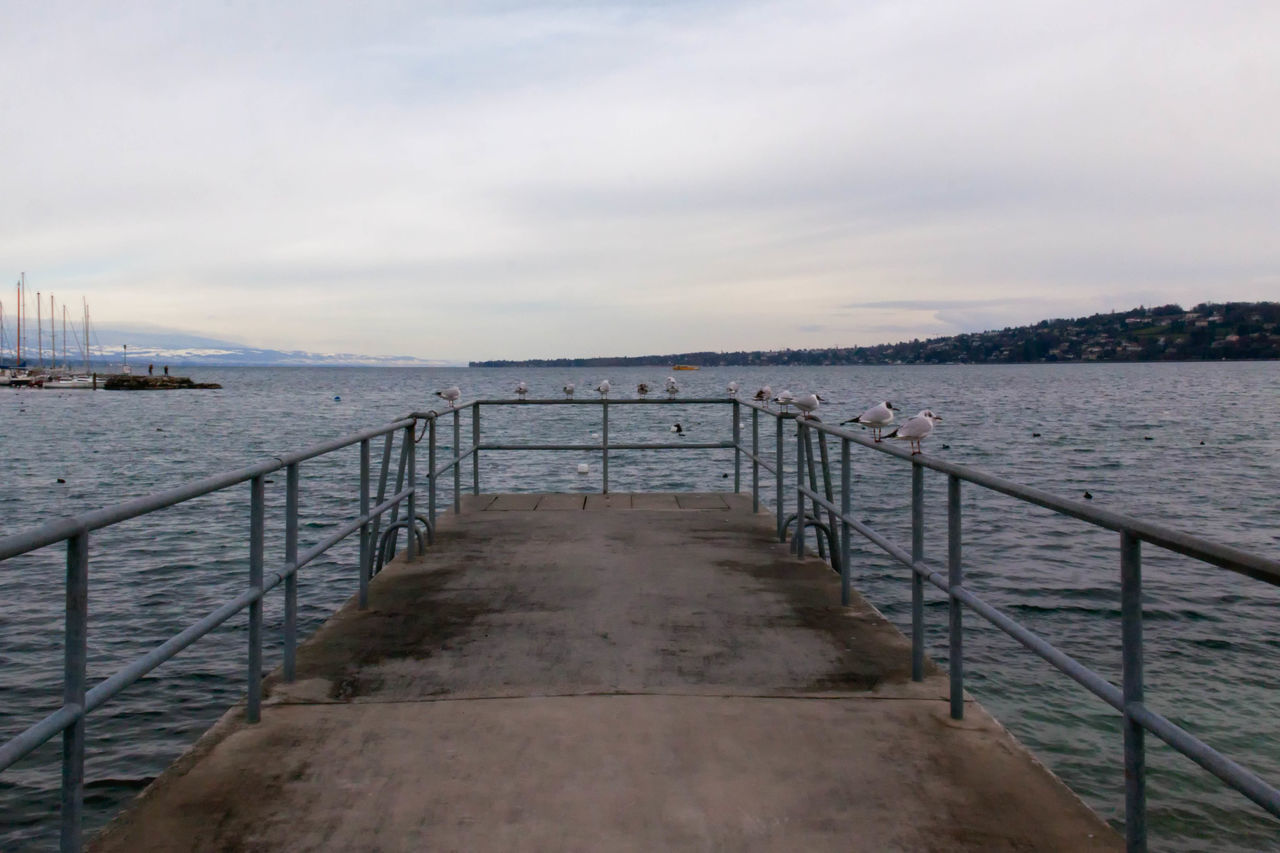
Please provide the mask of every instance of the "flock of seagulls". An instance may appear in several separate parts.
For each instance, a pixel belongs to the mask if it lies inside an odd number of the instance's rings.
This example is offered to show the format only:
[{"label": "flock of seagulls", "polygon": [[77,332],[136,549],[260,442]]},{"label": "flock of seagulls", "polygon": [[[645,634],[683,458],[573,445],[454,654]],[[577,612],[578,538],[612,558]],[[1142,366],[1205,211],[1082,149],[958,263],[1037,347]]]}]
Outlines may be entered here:
[{"label": "flock of seagulls", "polygon": [[[922,410],[885,435],[884,430],[894,424],[896,413],[902,411],[886,400],[870,407],[857,416],[841,422],[842,426],[854,424],[871,429],[874,441],[878,443],[885,439],[903,440],[909,443],[913,455],[921,453],[921,442],[931,434],[934,426],[943,420],[929,409]],[[784,388],[775,395],[770,385],[763,385],[751,398],[768,409],[771,403],[778,405],[783,412],[789,412],[793,405],[802,419],[816,418],[816,412],[825,399],[816,393],[809,392],[796,395]],[[434,392],[453,409],[462,394],[457,385]],[[663,389],[672,400],[678,395],[680,388],[674,377],[667,377]],[[600,382],[594,389],[602,399],[608,399],[612,386],[607,379]],[[525,381],[519,381],[514,388],[517,399],[526,400],[529,389]],[[637,385],[637,395],[643,399],[653,390],[649,383],[642,382]],[[567,400],[573,398],[576,388],[574,382],[566,382],[562,389]],[[730,397],[736,399],[740,389],[739,382],[729,382],[726,389]],[[683,428],[677,422],[671,431],[683,435]]]}]

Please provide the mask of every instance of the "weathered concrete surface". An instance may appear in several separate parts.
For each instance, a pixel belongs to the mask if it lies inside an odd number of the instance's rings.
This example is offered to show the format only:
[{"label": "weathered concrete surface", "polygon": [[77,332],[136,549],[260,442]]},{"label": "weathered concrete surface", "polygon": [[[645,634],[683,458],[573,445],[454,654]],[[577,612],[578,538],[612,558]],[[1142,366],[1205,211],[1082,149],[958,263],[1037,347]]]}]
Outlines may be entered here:
[{"label": "weathered concrete surface", "polygon": [[262,724],[247,727],[234,710],[93,843],[96,850],[651,850],[655,849],[866,850],[1119,850],[1119,839],[971,701],[963,725],[948,720],[945,679],[934,672],[920,685],[907,680],[908,643],[865,602],[839,607],[837,578],[818,560],[796,560],[772,539],[772,518],[750,515],[749,503],[733,496],[518,496],[469,499],[464,515],[443,522],[434,548],[420,562],[394,564],[373,581],[368,611],[345,607],[301,649],[296,683],[270,678]]}]

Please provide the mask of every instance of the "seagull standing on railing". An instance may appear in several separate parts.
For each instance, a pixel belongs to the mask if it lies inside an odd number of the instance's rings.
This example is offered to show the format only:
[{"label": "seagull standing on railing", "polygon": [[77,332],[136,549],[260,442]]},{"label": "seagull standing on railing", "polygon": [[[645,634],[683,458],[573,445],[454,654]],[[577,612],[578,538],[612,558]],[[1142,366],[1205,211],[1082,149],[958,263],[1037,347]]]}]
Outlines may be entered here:
[{"label": "seagull standing on railing", "polygon": [[595,390],[600,393],[602,398],[607,398],[610,390],[611,386],[608,380],[603,380],[596,388]]},{"label": "seagull standing on railing", "polygon": [[769,404],[772,397],[772,390],[770,386],[765,385],[758,390],[754,396],[754,400],[763,403],[766,410],[768,410]]},{"label": "seagull standing on railing", "polygon": [[665,391],[670,397],[674,397],[679,391],[679,387],[674,377],[667,377],[665,384]]},{"label": "seagull standing on railing", "polygon": [[774,402],[778,403],[784,412],[788,410],[790,405],[794,402],[794,398],[791,392],[785,389],[780,391],[774,400]]},{"label": "seagull standing on railing", "polygon": [[813,393],[807,393],[794,398],[793,403],[805,419],[812,418],[818,420],[813,414],[824,400],[820,396]]},{"label": "seagull standing on railing", "polygon": [[454,408],[455,404],[460,399],[460,390],[458,386],[452,386],[443,390],[439,390],[435,392],[436,395],[447,402],[449,408]]},{"label": "seagull standing on railing", "polygon": [[731,381],[727,386],[727,390],[731,398],[736,398],[739,388],[739,383],[735,381]]},{"label": "seagull standing on railing", "polygon": [[912,448],[912,455],[921,454],[920,444],[932,431],[934,424],[943,420],[927,409],[909,419],[884,438],[908,440]]},{"label": "seagull standing on railing", "polygon": [[901,410],[892,406],[890,402],[884,401],[868,409],[857,417],[844,421],[841,425],[855,423],[872,429],[874,441],[878,443],[882,440],[881,435],[884,428],[893,423],[894,419],[894,412]]},{"label": "seagull standing on railing", "polygon": [[642,398],[646,398],[651,389],[648,383],[641,382],[637,386],[637,394]]},{"label": "seagull standing on railing", "polygon": [[570,382],[563,385],[563,390],[566,398],[572,398],[574,394],[575,387],[574,383]]},{"label": "seagull standing on railing", "polygon": [[523,381],[519,381],[515,388],[515,393],[520,400],[524,400],[528,392],[528,385]]}]

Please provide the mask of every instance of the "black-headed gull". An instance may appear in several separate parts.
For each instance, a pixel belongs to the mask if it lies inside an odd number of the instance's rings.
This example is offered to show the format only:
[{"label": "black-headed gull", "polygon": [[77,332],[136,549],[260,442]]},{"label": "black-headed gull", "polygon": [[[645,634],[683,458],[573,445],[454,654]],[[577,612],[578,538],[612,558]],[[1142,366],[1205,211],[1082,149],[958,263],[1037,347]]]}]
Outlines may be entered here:
[{"label": "black-headed gull", "polygon": [[785,389],[780,391],[774,399],[774,402],[778,403],[784,411],[787,411],[794,400],[794,398],[791,392]]},{"label": "black-headed gull", "polygon": [[674,397],[679,391],[679,387],[674,377],[668,377],[665,383],[665,391],[670,397]]},{"label": "black-headed gull", "polygon": [[608,380],[603,380],[596,388],[595,390],[600,393],[602,398],[607,398],[609,392],[611,388],[611,386]]},{"label": "black-headed gull", "polygon": [[754,396],[754,400],[763,403],[766,410],[768,409],[772,396],[772,390],[770,386],[765,385],[758,390]]},{"label": "black-headed gull", "polygon": [[572,398],[574,394],[575,388],[574,383],[568,382],[563,386],[563,390],[566,398]]},{"label": "black-headed gull", "polygon": [[460,397],[460,390],[458,386],[452,386],[445,389],[436,391],[435,394],[442,399],[448,404],[449,408],[453,408]]},{"label": "black-headed gull", "polygon": [[730,381],[727,386],[727,390],[730,396],[736,399],[739,388],[739,383],[735,381]]},{"label": "black-headed gull", "polygon": [[811,393],[805,393],[794,398],[792,402],[806,419],[810,418],[824,400],[818,395]]},{"label": "black-headed gull", "polygon": [[519,381],[515,388],[515,393],[519,399],[524,400],[528,392],[528,385],[523,381]]},{"label": "black-headed gull", "polygon": [[921,454],[920,443],[929,436],[936,422],[941,422],[942,418],[926,409],[906,421],[892,432],[884,437],[889,438],[909,441],[912,447],[912,455]]},{"label": "black-headed gull", "polygon": [[857,417],[845,421],[840,425],[857,424],[871,428],[875,442],[880,442],[883,429],[894,422],[894,411],[901,411],[886,400],[869,408]]},{"label": "black-headed gull", "polygon": [[637,393],[641,398],[645,398],[649,394],[651,389],[648,383],[641,382],[637,386]]}]

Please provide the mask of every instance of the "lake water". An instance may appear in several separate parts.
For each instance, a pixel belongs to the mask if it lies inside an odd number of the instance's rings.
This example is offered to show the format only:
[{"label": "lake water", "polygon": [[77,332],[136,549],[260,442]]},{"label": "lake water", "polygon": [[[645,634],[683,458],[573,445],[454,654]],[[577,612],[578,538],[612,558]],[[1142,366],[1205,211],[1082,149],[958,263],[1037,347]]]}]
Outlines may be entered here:
[{"label": "lake water", "polygon": [[[1268,556],[1280,554],[1280,363],[1199,363],[1171,364],[786,368],[716,368],[678,374],[683,396],[722,396],[727,381],[822,393],[824,420],[843,419],[886,397],[910,414],[928,406],[944,418],[925,450],[1073,498],[1091,492],[1095,505],[1145,517]],[[180,371],[225,390],[163,393],[0,391],[0,515],[8,532],[149,493],[433,407],[432,390],[458,383],[466,399],[509,397],[517,379],[526,379],[535,396],[557,396],[567,380],[586,390],[608,377],[617,395],[632,396],[638,380],[659,386],[668,372],[655,369],[193,369]],[[1147,547],[1144,551],[1148,703],[1272,782],[1280,781],[1280,590]],[[89,643],[92,684],[224,602],[246,582],[247,485],[93,535]],[[1069,653],[1119,683],[1118,536],[969,486],[964,495],[966,573],[969,587]],[[246,618],[240,615],[91,717],[86,791],[89,826],[100,826],[242,695]],[[1116,823],[1124,816],[1120,721],[1109,708],[971,613],[966,616],[966,687],[1103,817]],[[57,707],[60,699],[63,551],[50,549],[0,565],[0,741]],[[1279,823],[1149,736],[1149,803],[1153,850],[1280,850]],[[0,775],[0,849],[15,850],[57,846],[58,740]],[[726,450],[611,455],[612,491],[732,489],[732,456]],[[586,453],[486,454],[480,471],[484,491],[597,490],[599,460]],[[855,448],[855,503],[871,525],[909,547],[910,472],[900,461]],[[356,451],[303,466],[303,548],[355,513]],[[619,407],[610,410],[611,441],[667,441],[677,419],[692,442],[728,439],[731,426],[724,407]],[[599,409],[532,408],[484,411],[484,438],[592,443]],[[300,594],[302,629],[309,633],[355,590],[353,539],[303,571]],[[854,576],[858,588],[901,628],[909,621],[909,576],[895,562],[855,541]],[[945,477],[928,475],[927,556],[945,559]],[[283,474],[268,485],[268,562],[282,559]],[[927,591],[930,655],[946,664],[946,598]],[[267,600],[268,668],[279,663],[280,594]]]}]

